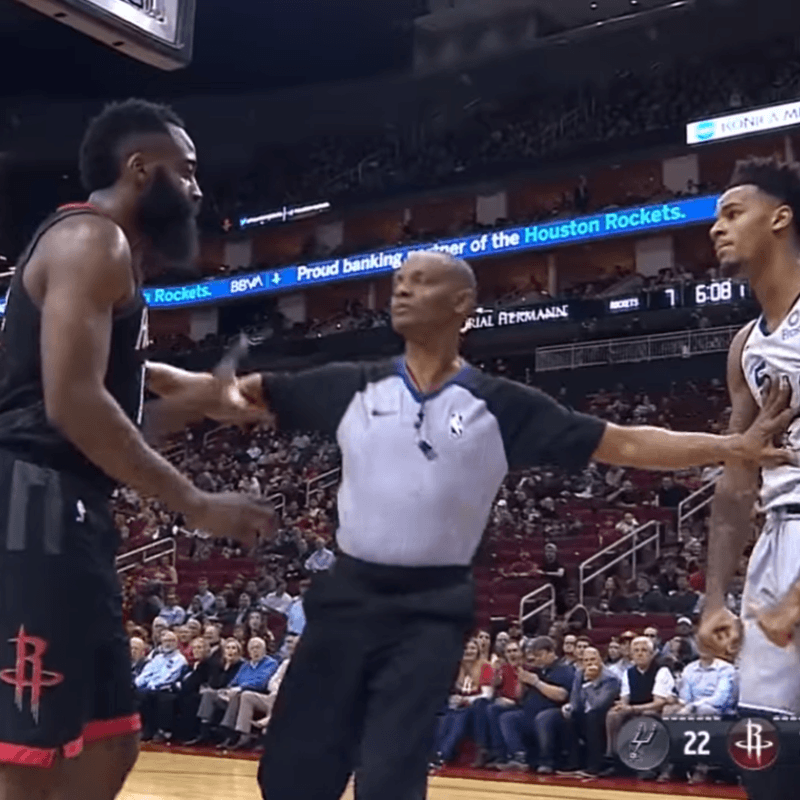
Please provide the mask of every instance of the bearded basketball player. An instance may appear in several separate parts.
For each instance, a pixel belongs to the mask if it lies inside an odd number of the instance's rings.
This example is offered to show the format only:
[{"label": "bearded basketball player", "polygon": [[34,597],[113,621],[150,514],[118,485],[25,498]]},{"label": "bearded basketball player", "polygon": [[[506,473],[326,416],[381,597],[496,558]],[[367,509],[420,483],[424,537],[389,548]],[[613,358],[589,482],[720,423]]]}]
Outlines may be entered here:
[{"label": "bearded basketball player", "polygon": [[[800,469],[795,464],[758,468],[756,464],[728,461],[718,483],[713,503],[707,575],[706,605],[700,630],[701,641],[715,653],[728,658],[739,655],[741,709],[744,715],[800,715],[800,653],[792,635],[800,621]],[[728,382],[732,405],[731,432],[745,430],[757,414],[770,383],[789,383],[795,407],[800,401],[800,165],[754,158],[738,163],[727,191],[721,197],[711,235],[720,262],[725,272],[746,277],[762,309],[762,315],[739,332],[731,345],[728,361]],[[800,782],[800,766],[781,767],[743,774],[750,800],[789,797]],[[761,508],[766,512],[765,523],[750,558],[742,606],[741,622],[725,609],[725,593],[752,532],[752,514],[760,493]],[[800,420],[794,420],[787,433],[786,445],[795,450],[800,446]]]},{"label": "bearded basketball player", "polygon": [[196,152],[182,122],[169,108],[135,100],[109,106],[89,126],[80,151],[80,167],[89,202],[62,207],[42,224],[18,263],[9,294],[4,329],[6,363],[0,385],[0,794],[1,799],[112,800],[137,758],[139,721],[133,704],[128,647],[122,624],[121,594],[114,562],[118,539],[109,509],[109,496],[116,484],[127,484],[145,496],[157,496],[196,527],[248,541],[272,525],[272,512],[237,494],[204,494],[145,443],[139,431],[145,377],[152,392],[167,396],[190,390],[194,404],[216,419],[250,421],[257,415],[237,391],[234,381],[143,362],[141,351],[147,343],[146,310],[140,290],[149,264],[187,264],[197,250],[196,217],[202,196],[196,179]]}]

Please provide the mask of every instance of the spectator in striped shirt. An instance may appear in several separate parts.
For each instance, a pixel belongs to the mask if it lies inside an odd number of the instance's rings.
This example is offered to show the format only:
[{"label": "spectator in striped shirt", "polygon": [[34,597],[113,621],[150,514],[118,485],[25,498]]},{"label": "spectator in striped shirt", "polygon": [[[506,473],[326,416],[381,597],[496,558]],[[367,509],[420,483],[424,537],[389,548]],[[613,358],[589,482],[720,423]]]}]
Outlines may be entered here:
[{"label": "spectator in striped shirt", "polygon": [[328,571],[333,565],[335,561],[335,555],[331,550],[325,547],[325,541],[321,536],[314,539],[314,551],[305,561],[305,570],[312,573]]}]

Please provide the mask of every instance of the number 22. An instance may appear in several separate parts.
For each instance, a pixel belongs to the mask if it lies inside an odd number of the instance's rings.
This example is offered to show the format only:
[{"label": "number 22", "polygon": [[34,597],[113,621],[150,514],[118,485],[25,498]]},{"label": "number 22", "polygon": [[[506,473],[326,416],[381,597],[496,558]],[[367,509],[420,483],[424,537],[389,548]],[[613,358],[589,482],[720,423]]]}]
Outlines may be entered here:
[{"label": "number 22", "polygon": [[710,742],[710,734],[706,731],[687,731],[683,733],[687,740],[684,749],[683,754],[687,756],[710,756],[709,744]]}]

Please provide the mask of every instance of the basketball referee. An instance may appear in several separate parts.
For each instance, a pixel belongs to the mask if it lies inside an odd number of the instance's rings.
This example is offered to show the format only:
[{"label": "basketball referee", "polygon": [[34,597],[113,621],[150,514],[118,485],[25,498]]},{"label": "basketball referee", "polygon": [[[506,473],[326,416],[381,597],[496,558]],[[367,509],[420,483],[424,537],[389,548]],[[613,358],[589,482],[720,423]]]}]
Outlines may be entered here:
[{"label": "basketball referee", "polygon": [[282,429],[319,430],[336,436],[343,455],[342,478],[338,496],[340,556],[331,572],[317,578],[305,597],[307,626],[276,701],[258,777],[265,800],[338,800],[354,770],[358,800],[417,800],[424,796],[435,717],[445,704],[473,617],[474,600],[470,566],[488,520],[493,500],[508,470],[548,464],[579,471],[591,458],[609,464],[669,471],[736,458],[758,461],[789,458],[771,446],[773,434],[788,423],[786,395],[777,390],[748,433],[732,436],[673,432],[647,427],[621,427],[564,409],[543,393],[511,381],[484,374],[459,358],[460,332],[476,301],[476,279],[468,264],[442,253],[413,254],[394,275],[391,323],[406,342],[405,356],[391,362],[330,365],[293,375],[250,375],[238,380],[243,395],[270,408]]}]

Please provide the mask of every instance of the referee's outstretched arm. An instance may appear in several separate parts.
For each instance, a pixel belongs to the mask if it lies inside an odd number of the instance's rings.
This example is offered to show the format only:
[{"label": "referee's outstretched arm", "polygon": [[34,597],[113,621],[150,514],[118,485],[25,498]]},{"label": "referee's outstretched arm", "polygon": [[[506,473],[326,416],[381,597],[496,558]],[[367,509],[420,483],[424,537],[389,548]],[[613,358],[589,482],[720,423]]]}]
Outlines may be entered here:
[{"label": "referee's outstretched arm", "polygon": [[791,390],[787,380],[780,380],[771,385],[766,402],[751,426],[743,433],[720,435],[671,431],[647,426],[620,426],[609,423],[593,456],[594,460],[607,464],[660,471],[678,470],[715,463],[734,461],[772,465],[795,464],[793,453],[774,447],[774,438],[785,431],[798,412],[790,408]]}]

